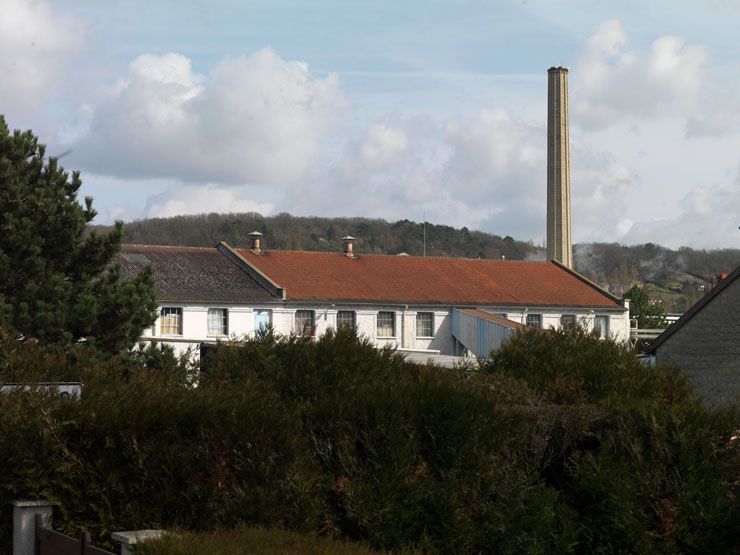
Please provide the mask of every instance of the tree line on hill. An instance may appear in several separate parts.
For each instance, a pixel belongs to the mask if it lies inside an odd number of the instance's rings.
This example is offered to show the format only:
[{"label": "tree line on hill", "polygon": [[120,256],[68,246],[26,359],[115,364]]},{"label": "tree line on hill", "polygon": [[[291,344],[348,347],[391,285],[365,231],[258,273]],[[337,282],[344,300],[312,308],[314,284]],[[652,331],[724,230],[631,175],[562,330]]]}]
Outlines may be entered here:
[{"label": "tree line on hill", "polygon": [[[222,214],[208,214],[137,220],[126,224],[124,228],[124,243],[212,246],[223,240],[233,246],[249,246],[249,233],[256,230],[264,234],[263,244],[266,248],[315,251],[342,251],[342,237],[349,234],[355,237],[355,251],[359,253],[398,254],[517,260],[545,260],[545,249],[532,243],[470,229],[402,220],[391,222],[381,219],[351,218],[299,217],[284,213],[266,217],[258,213]],[[720,273],[729,272],[740,264],[740,249],[700,250],[683,247],[673,250],[652,243],[630,246],[613,243],[586,243],[574,245],[575,269],[620,296],[634,284],[654,284],[658,293],[665,291],[666,311],[682,311],[695,301]],[[107,231],[107,226],[92,226],[96,231]]]}]

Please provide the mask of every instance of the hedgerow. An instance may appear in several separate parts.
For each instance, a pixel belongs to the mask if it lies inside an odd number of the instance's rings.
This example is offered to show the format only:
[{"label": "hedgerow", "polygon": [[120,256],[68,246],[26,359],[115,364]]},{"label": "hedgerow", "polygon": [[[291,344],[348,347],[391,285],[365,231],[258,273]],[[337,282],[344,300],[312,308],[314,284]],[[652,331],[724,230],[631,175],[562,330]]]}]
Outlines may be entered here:
[{"label": "hedgerow", "polygon": [[0,396],[0,459],[5,463],[0,489],[0,544],[9,540],[9,499],[41,496],[57,503],[57,527],[72,534],[86,528],[104,545],[112,531],[145,527],[205,531],[257,525],[320,534],[388,550],[409,549],[443,553],[695,552],[732,550],[740,521],[737,498],[738,442],[729,439],[740,426],[736,410],[707,410],[694,399],[684,379],[673,368],[641,366],[623,347],[582,334],[522,332],[477,370],[458,371],[410,364],[392,350],[379,350],[345,330],[315,340],[266,336],[217,346],[195,388],[188,368],[168,354],[156,351],[105,358],[82,345],[65,351],[0,338],[0,377],[1,381],[75,379],[84,382],[82,399],[66,401],[42,392]]}]

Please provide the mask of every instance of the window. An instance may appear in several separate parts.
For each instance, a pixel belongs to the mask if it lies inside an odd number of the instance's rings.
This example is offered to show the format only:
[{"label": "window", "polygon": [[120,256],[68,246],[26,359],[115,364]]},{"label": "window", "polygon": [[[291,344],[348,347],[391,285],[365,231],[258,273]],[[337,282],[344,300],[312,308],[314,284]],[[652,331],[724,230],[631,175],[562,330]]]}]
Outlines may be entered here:
[{"label": "window", "polygon": [[416,333],[417,337],[433,337],[434,333],[434,316],[432,312],[418,312],[416,316]]},{"label": "window", "polygon": [[609,315],[596,315],[594,318],[594,334],[598,335],[601,338],[607,338],[609,335]]},{"label": "window", "polygon": [[162,307],[160,315],[160,330],[162,335],[182,335],[183,328],[182,327],[182,308],[178,307]]},{"label": "window", "polygon": [[576,327],[577,323],[576,315],[570,314],[563,314],[560,319],[561,329],[573,329]]},{"label": "window", "polygon": [[355,329],[356,325],[356,313],[353,311],[338,311],[337,316],[337,328],[346,327],[351,329]]},{"label": "window", "polygon": [[395,337],[395,313],[390,311],[382,311],[378,313],[377,320],[377,335],[380,337]]},{"label": "window", "polygon": [[294,330],[297,335],[304,337],[313,337],[315,333],[315,313],[311,310],[297,310],[295,314],[295,321]]},{"label": "window", "polygon": [[228,327],[228,309],[220,308],[208,308],[208,336],[226,336],[229,334]]},{"label": "window", "polygon": [[526,326],[533,328],[541,329],[542,325],[542,314],[527,314],[526,319]]},{"label": "window", "polygon": [[254,331],[257,333],[263,333],[267,331],[272,325],[272,311],[268,309],[254,309]]}]

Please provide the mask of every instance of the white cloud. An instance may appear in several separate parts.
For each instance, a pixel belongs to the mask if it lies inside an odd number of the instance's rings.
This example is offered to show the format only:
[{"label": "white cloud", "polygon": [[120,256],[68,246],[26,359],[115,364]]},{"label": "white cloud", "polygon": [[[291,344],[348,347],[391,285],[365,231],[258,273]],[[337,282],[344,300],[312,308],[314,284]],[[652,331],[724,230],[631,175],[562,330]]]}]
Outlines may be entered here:
[{"label": "white cloud", "polygon": [[613,241],[619,239],[629,230],[630,222],[624,216],[628,211],[630,199],[634,198],[633,188],[639,178],[633,170],[619,162],[610,154],[590,147],[583,139],[572,140],[571,151],[571,167],[572,175],[571,184],[573,231],[576,241]]},{"label": "white cloud", "polygon": [[98,173],[128,177],[171,177],[187,182],[284,184],[300,177],[311,164],[323,138],[345,104],[337,78],[333,73],[324,78],[312,76],[305,63],[284,60],[268,47],[252,55],[224,59],[206,76],[195,73],[188,58],[176,53],[140,56],[131,63],[127,74],[114,83],[94,104],[94,111],[87,134],[75,144],[79,160],[89,169]]},{"label": "white cloud", "polygon": [[674,248],[686,245],[698,248],[737,248],[740,244],[740,186],[740,180],[736,180],[733,184],[721,187],[697,186],[684,196],[680,203],[680,211],[675,218],[660,218],[644,221],[636,222],[623,239],[629,243],[651,242]]},{"label": "white cloud", "polygon": [[588,129],[599,129],[607,127],[626,117],[648,118],[685,113],[692,109],[702,86],[709,55],[703,46],[687,43],[684,38],[673,36],[661,36],[653,41],[649,53],[624,50],[628,37],[618,20],[608,20],[601,24],[588,40],[575,67],[578,77],[571,104],[576,121]]},{"label": "white cloud", "polygon": [[359,159],[369,168],[380,167],[388,163],[401,154],[408,148],[408,141],[404,132],[398,129],[391,128],[381,124],[375,124],[368,129],[365,139],[359,149]]},{"label": "white cloud", "polygon": [[691,138],[708,136],[719,137],[740,131],[740,94],[736,86],[715,79],[712,83],[713,86],[702,95],[694,112],[688,119],[686,127],[686,135]]},{"label": "white cloud", "polygon": [[252,201],[240,197],[238,189],[212,185],[202,186],[184,185],[170,188],[164,192],[149,198],[147,202],[146,217],[169,217],[177,215],[212,213],[231,213],[258,212],[262,214],[269,214],[274,209],[271,204]]},{"label": "white cloud", "polygon": [[85,35],[83,24],[68,15],[55,12],[48,2],[37,0],[0,0],[0,87],[0,111],[16,120],[38,112],[59,86],[67,68],[71,65],[70,57],[82,47]]},{"label": "white cloud", "polygon": [[[351,141],[340,158],[324,170],[318,170],[308,186],[288,196],[288,210],[299,214],[354,215],[400,219],[427,220],[450,225],[481,228],[501,234],[540,241],[545,230],[546,196],[546,134],[544,125],[521,120],[503,109],[484,109],[474,118],[459,118],[437,125],[429,118],[371,125],[358,140]],[[573,141],[573,207],[577,239],[610,237],[620,227],[620,218],[636,178],[633,172],[609,155],[589,147],[581,141]]]}]

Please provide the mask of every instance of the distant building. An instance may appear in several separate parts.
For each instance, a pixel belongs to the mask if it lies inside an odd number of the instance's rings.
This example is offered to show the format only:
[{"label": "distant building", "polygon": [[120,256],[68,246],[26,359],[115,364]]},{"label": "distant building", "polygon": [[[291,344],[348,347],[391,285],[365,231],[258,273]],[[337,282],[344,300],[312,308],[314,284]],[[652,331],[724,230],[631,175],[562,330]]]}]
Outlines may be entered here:
[{"label": "distant building", "polygon": [[[484,349],[497,347],[510,331],[522,326],[552,328],[579,323],[601,334],[626,342],[629,336],[629,318],[626,304],[560,263],[354,254],[351,237],[346,238],[344,253],[263,250],[256,235],[251,249],[234,249],[223,243],[213,248],[124,245],[120,259],[125,275],[133,275],[149,262],[153,265],[161,313],[155,325],[145,333],[144,339],[173,345],[180,352],[189,347],[234,336],[248,336],[269,325],[279,334],[319,336],[332,327],[350,326],[378,347],[388,346],[419,355],[488,355]],[[479,339],[471,339],[470,319],[481,319]]]},{"label": "distant building", "polygon": [[707,404],[715,406],[737,402],[740,395],[740,266],[729,275],[725,275],[717,285],[652,342],[648,351],[655,356],[657,361],[676,364],[691,380],[698,394],[702,395]]}]

